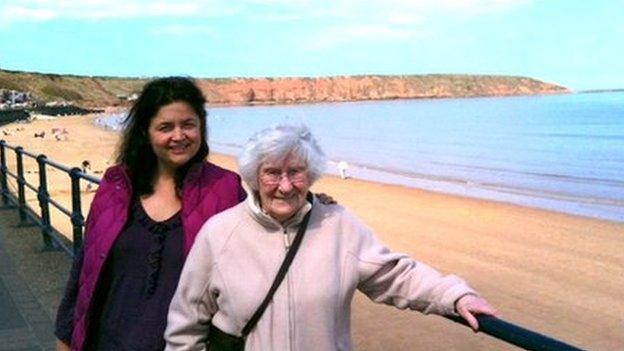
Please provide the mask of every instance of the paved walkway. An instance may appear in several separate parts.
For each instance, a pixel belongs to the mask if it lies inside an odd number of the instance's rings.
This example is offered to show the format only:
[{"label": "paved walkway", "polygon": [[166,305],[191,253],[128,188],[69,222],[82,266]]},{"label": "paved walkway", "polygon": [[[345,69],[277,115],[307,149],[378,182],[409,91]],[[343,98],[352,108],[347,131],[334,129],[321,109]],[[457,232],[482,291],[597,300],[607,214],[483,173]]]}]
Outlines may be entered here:
[{"label": "paved walkway", "polygon": [[[0,350],[26,351],[35,350],[54,350],[55,339],[53,335],[53,323],[49,315],[33,294],[23,277],[19,275],[14,264],[8,254],[4,235],[8,228],[0,228]],[[0,216],[14,216],[13,210],[1,209]]]}]

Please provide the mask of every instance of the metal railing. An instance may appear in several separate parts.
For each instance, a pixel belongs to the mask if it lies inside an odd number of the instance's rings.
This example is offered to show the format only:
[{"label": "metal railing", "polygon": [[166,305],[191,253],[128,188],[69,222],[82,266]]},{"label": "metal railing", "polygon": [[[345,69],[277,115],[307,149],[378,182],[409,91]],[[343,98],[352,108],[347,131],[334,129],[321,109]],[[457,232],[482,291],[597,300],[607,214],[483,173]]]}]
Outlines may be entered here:
[{"label": "metal railing", "polygon": [[[498,339],[519,347],[526,350],[539,351],[581,351],[582,349],[536,332],[519,326],[495,317],[484,315],[478,315],[477,318],[479,325],[479,331]],[[467,322],[463,318],[455,316],[444,316],[448,319],[463,325],[468,326]]]},{"label": "metal railing", "polygon": [[[4,206],[17,206],[21,225],[29,225],[34,223],[40,227],[43,241],[43,250],[50,250],[62,249],[72,257],[78,252],[82,245],[83,237],[84,218],[82,211],[80,183],[81,179],[91,183],[100,184],[99,179],[85,173],[78,167],[71,168],[48,159],[44,154],[36,155],[24,150],[21,146],[14,146],[9,144],[4,140],[0,140],[0,197]],[[71,209],[67,209],[57,201],[52,199],[48,191],[47,172],[49,166],[67,174],[71,182]],[[52,226],[50,216],[50,204],[70,219],[72,226],[72,239],[71,243],[56,229]],[[24,174],[24,157],[30,158],[36,161],[38,165],[39,184],[34,185],[26,181]],[[40,209],[40,215],[28,206],[26,199],[26,189],[36,193]],[[15,155],[16,170],[14,174],[8,167],[6,161],[8,150],[12,150]],[[14,179],[17,185],[17,194],[12,193],[8,186],[10,178]]]},{"label": "metal railing", "polygon": [[[83,179],[92,183],[99,184],[100,180],[83,172],[78,167],[70,168],[50,160],[44,155],[35,155],[26,151],[22,147],[9,145],[4,140],[0,140],[0,192],[4,206],[12,204],[18,206],[20,223],[25,224],[30,220],[40,226],[44,245],[44,249],[55,249],[59,247],[73,257],[81,247],[83,239],[84,218],[82,214],[81,203],[80,180]],[[498,339],[527,350],[544,351],[578,351],[582,349],[497,318],[489,316],[481,315],[477,317],[479,324],[479,331]],[[71,180],[71,195],[72,207],[71,211],[65,208],[49,196],[47,185],[47,166],[53,167],[66,173]],[[52,227],[50,220],[49,209],[50,204],[56,208],[71,219],[73,231],[73,246],[66,243],[65,237]],[[36,187],[26,182],[24,175],[23,156],[35,159],[39,166],[39,185]],[[25,196],[26,188],[36,192],[41,210],[40,217],[28,207]],[[17,174],[10,172],[7,167],[6,154],[7,149],[14,151],[16,156]],[[17,196],[10,192],[7,180],[9,176],[17,181]],[[450,320],[468,326],[466,322],[461,317],[451,316],[444,316]]]}]

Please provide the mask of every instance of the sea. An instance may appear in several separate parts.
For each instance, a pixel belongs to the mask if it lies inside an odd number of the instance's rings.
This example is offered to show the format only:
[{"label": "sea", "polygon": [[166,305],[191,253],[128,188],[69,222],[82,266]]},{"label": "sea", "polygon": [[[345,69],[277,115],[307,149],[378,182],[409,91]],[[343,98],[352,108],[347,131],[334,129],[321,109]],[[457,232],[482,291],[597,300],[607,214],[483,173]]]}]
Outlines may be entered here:
[{"label": "sea", "polygon": [[[255,132],[276,124],[304,124],[309,127],[329,159],[327,173],[338,175],[337,163],[344,160],[348,165],[347,174],[351,177],[457,195],[499,201],[571,214],[620,222],[624,222],[624,92],[608,92],[534,96],[445,99],[427,99],[261,106],[208,107],[210,151],[237,156],[247,139]],[[97,123],[116,130],[122,128],[123,115],[112,115],[98,119]]]}]

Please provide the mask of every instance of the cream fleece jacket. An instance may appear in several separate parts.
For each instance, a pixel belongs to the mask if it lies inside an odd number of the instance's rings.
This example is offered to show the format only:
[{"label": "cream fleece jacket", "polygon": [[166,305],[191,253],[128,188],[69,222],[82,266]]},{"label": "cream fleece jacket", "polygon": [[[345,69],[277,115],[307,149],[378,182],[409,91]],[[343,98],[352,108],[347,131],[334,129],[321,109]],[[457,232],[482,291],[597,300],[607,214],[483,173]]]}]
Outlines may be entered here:
[{"label": "cream fleece jacket", "polygon": [[454,302],[462,295],[475,292],[464,281],[453,275],[444,276],[434,269],[403,254],[392,252],[377,239],[374,233],[346,209],[338,205],[308,204],[288,223],[283,227],[260,210],[252,195],[248,200],[211,218],[200,231],[183,269],[178,287],[170,306],[166,332],[167,350],[204,350],[210,321],[225,333],[240,335],[241,330],[264,298],[285,256],[288,247],[305,213],[312,208],[311,218],[301,246],[285,278],[255,328],[248,336],[245,350],[350,350],[352,346],[350,331],[351,302],[356,288],[375,302],[393,305],[401,309],[408,308],[426,313],[454,314]]}]

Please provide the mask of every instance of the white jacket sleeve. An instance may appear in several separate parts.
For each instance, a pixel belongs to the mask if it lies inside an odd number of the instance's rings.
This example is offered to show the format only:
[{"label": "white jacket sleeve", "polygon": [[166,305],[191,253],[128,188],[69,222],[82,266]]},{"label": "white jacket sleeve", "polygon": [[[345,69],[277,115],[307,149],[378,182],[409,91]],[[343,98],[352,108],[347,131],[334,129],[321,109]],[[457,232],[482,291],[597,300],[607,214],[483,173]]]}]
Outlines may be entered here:
[{"label": "white jacket sleeve", "polygon": [[415,261],[407,255],[393,252],[383,245],[369,229],[362,226],[360,233],[357,247],[352,254],[356,257],[357,267],[360,279],[358,289],[375,302],[393,305],[401,309],[409,308],[427,314],[431,313],[445,315],[456,314],[454,304],[458,298],[468,293],[475,293],[463,280],[454,275],[443,275],[433,268],[423,263]]},{"label": "white jacket sleeve", "polygon": [[184,265],[177,289],[170,305],[168,316],[167,327],[165,332],[166,350],[205,350],[210,320],[217,309],[216,303],[209,293],[210,282],[213,269],[212,255],[210,251],[207,226],[205,225],[200,231]]}]

